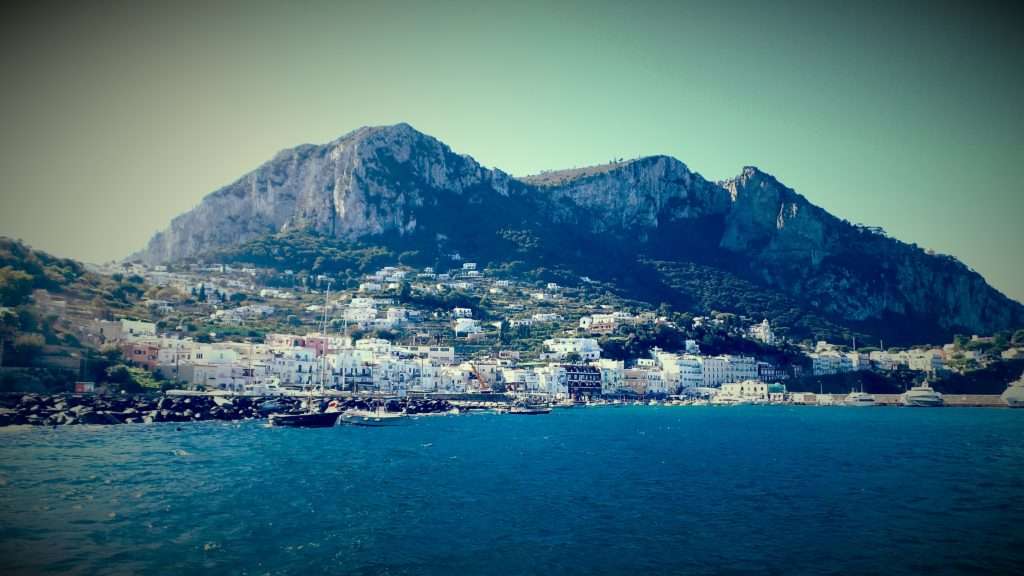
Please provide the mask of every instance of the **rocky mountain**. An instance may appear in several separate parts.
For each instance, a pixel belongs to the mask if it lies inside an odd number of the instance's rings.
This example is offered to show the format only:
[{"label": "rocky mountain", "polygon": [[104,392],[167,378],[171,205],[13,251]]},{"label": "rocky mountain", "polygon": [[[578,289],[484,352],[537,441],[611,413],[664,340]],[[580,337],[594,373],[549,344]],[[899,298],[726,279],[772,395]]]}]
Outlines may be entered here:
[{"label": "rocky mountain", "polygon": [[[833,216],[758,168],[746,167],[736,178],[711,183],[673,157],[660,156],[519,178],[488,168],[405,124],[362,128],[324,145],[304,145],[284,151],[243,178],[207,196],[197,208],[178,217],[136,257],[152,264],[199,256],[278,233],[300,230],[365,245],[382,244],[432,259],[453,252],[487,262],[517,261],[603,279],[636,297],[702,311],[710,308],[756,315],[791,307],[795,316],[818,315],[858,333],[889,338],[891,342],[940,341],[955,332],[987,333],[1024,325],[1024,308],[988,285],[983,278],[952,257],[933,254]],[[739,310],[730,293],[715,294],[702,280],[714,275],[726,288],[742,284],[749,296]],[[775,301],[770,310],[757,302]]]}]

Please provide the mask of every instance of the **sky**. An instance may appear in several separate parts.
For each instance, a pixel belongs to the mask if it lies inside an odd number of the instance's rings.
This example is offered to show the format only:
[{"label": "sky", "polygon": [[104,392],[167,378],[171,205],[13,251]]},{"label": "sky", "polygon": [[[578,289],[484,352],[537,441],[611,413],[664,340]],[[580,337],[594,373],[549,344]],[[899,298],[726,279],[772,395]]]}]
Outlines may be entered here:
[{"label": "sky", "polygon": [[125,257],[210,192],[239,178],[286,147],[331,140],[361,126],[407,122],[488,166],[519,175],[653,154],[670,154],[713,181],[733,176],[754,164],[842,219],[883,227],[893,237],[960,258],[1007,295],[1024,302],[1024,189],[1024,11],[1003,2],[739,2],[570,2],[316,2],[312,1],[37,2],[19,9],[5,8],[0,28],[0,232],[52,253],[95,262]]}]

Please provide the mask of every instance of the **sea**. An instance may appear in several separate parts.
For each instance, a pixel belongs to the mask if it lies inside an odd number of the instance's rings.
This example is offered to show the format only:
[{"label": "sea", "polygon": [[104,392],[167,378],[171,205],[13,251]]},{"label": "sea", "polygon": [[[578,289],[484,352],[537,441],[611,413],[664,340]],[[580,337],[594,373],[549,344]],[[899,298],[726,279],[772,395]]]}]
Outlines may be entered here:
[{"label": "sea", "polygon": [[105,427],[11,428],[0,430],[0,574],[501,574],[1020,574],[1024,563],[1024,410],[957,408],[930,409],[756,406],[714,407],[575,407],[535,416],[481,413],[424,417],[391,428],[276,429],[261,422],[127,425]]}]

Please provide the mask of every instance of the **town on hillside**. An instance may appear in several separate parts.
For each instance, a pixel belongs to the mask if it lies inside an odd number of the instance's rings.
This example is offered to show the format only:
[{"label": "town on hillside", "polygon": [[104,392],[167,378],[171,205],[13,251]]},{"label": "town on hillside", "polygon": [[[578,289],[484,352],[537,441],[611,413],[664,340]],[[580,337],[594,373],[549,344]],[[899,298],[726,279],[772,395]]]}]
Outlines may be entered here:
[{"label": "town on hillside", "polygon": [[[689,314],[622,299],[585,276],[574,286],[518,279],[496,267],[481,268],[453,254],[450,270],[387,265],[357,278],[234,265],[193,263],[170,266],[112,263],[90,271],[115,283],[137,287],[137,298],[121,309],[75,304],[62,292],[36,289],[25,305],[60,326],[84,348],[63,358],[53,347],[39,342],[34,359],[23,347],[7,353],[8,364],[43,365],[50,360],[74,372],[79,390],[116,389],[128,386],[255,395],[300,394],[312,389],[389,397],[502,393],[559,400],[619,399],[790,402],[828,402],[839,387],[889,384],[875,391],[897,393],[892,381],[906,388],[925,379],[961,374],[1024,358],[1024,334],[960,337],[945,346],[891,349],[846,343],[792,341],[768,319],[746,318],[727,313]],[[90,362],[106,371],[90,370]]]}]

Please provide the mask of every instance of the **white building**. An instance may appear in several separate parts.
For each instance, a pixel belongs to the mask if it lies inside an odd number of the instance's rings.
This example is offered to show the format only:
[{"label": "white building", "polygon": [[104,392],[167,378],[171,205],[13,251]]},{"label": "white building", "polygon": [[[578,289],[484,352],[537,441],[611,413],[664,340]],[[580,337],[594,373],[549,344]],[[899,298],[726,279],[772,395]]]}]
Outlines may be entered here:
[{"label": "white building", "polygon": [[555,338],[546,340],[544,342],[545,347],[554,354],[563,359],[572,354],[578,355],[581,360],[596,360],[600,357],[601,349],[596,340],[589,338]]},{"label": "white building", "polygon": [[563,319],[561,315],[554,313],[534,313],[531,318],[535,323],[546,323],[559,321]]},{"label": "white building", "polygon": [[602,390],[602,394],[607,395],[612,395],[618,393],[624,386],[624,362],[610,359],[600,359],[593,363],[601,372]]},{"label": "white building", "polygon": [[480,333],[482,330],[477,320],[470,318],[461,317],[454,320],[453,327],[456,337],[460,335],[467,335]]},{"label": "white building", "polygon": [[768,320],[764,319],[761,323],[750,326],[749,331],[750,336],[755,339],[769,345],[774,344],[775,339]]},{"label": "white building", "polygon": [[663,372],[667,387],[672,392],[700,387],[704,385],[703,364],[700,358],[690,354],[681,355],[659,351],[655,353],[656,359]]},{"label": "white building", "polygon": [[756,380],[746,380],[746,381],[726,383],[721,385],[721,395],[735,398],[759,400],[763,400],[767,401],[769,398],[769,384]]}]

